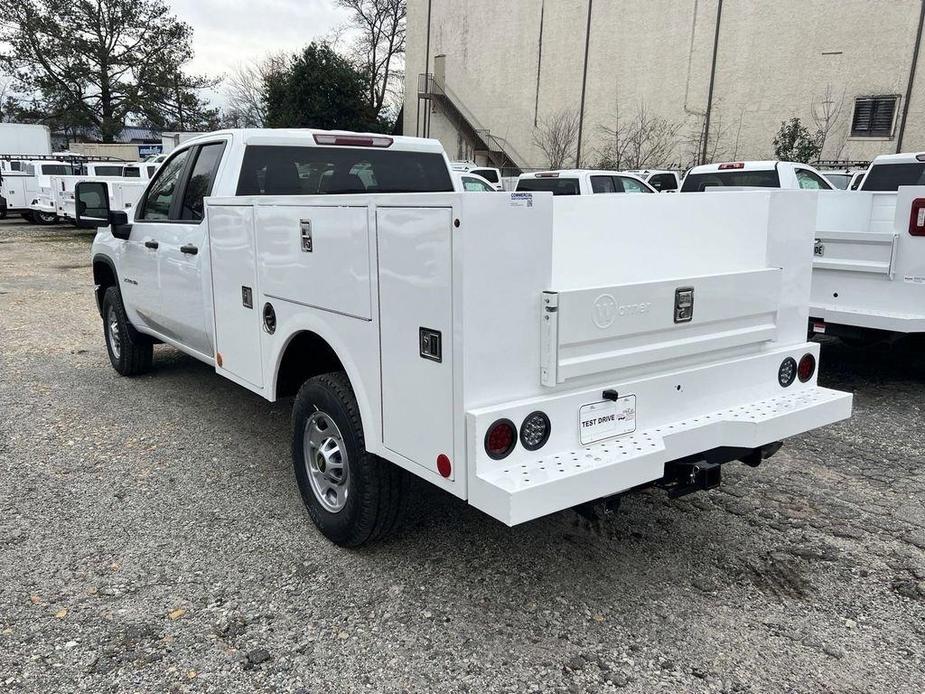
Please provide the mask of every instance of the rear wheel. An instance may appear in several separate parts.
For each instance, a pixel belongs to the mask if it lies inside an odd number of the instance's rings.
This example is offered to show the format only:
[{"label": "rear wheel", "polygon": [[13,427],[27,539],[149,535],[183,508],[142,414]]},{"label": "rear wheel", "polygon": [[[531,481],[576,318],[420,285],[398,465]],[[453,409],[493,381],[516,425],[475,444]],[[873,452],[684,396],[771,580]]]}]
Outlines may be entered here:
[{"label": "rear wheel", "polygon": [[146,372],[151,368],[153,357],[153,343],[136,331],[128,321],[119,291],[114,285],[105,290],[102,306],[105,339],[110,360],[114,369],[123,376],[135,376]]},{"label": "rear wheel", "polygon": [[57,215],[53,213],[39,212],[33,212],[33,217],[34,221],[38,224],[45,225],[57,223],[58,219]]},{"label": "rear wheel", "polygon": [[337,372],[313,377],[302,386],[295,399],[293,410],[292,454],[295,475],[303,501],[313,522],[329,540],[341,546],[354,547],[381,539],[395,528],[401,515],[408,473],[367,451],[356,399],[345,373]]}]

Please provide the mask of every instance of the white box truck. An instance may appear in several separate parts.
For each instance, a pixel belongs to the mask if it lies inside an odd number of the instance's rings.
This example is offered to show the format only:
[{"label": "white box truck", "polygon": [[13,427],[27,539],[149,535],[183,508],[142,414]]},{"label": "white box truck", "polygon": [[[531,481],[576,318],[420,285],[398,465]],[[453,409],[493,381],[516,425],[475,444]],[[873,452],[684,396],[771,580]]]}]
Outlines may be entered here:
[{"label": "white box truck", "polygon": [[109,360],[119,373],[130,377],[151,367],[154,343],[166,343],[214,367],[217,373],[271,401],[294,396],[291,445],[295,477],[309,514],[322,533],[337,544],[354,546],[375,540],[393,528],[410,472],[510,525],[657,484],[676,495],[719,485],[721,465],[737,459],[754,466],[775,452],[783,439],[850,416],[851,395],[817,385],[818,344],[805,342],[816,197],[787,191],[748,192],[717,206],[715,196],[603,195],[555,199],[548,193],[455,192],[447,157],[436,140],[305,130],[232,130],[215,132],[180,145],[161,166],[131,213],[109,208],[105,182],[77,184],[78,223],[99,228],[90,253]]}]

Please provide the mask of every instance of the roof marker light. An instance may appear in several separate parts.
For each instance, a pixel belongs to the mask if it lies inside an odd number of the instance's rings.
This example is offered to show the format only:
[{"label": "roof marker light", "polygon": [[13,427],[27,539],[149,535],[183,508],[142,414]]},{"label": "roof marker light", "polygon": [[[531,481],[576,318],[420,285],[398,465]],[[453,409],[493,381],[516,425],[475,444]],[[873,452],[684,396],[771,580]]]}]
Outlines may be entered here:
[{"label": "roof marker light", "polygon": [[368,136],[325,134],[314,134],[314,141],[319,145],[351,146],[360,147],[370,147],[385,148],[390,147],[393,143],[393,138],[384,136]]}]

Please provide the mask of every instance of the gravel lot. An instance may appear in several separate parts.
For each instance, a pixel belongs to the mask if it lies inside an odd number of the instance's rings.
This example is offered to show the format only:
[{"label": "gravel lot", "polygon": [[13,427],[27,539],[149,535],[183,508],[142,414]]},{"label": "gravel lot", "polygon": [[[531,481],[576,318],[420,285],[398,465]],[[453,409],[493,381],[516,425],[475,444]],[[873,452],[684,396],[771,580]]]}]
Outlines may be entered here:
[{"label": "gravel lot", "polygon": [[310,523],[296,491],[288,450],[289,402],[269,404],[173,349],[158,347],[153,374],[133,380],[118,377],[109,365],[91,291],[88,234],[65,227],[36,227],[8,219],[0,231],[0,691],[383,692],[924,692],[925,684],[925,364],[920,346],[863,352],[834,342],[824,345],[822,381],[856,393],[854,420],[790,441],[779,455],[757,470],[729,464],[722,489],[673,501],[654,490],[628,496],[619,513],[591,526],[569,511],[510,529],[425,484],[416,485],[406,528],[390,543],[361,551],[342,551],[323,540]]}]

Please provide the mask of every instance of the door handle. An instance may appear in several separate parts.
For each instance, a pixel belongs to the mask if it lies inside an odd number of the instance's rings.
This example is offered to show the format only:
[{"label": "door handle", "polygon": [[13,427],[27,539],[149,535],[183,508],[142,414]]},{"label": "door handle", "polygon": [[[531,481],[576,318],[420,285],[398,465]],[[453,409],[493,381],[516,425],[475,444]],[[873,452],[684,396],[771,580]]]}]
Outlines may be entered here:
[{"label": "door handle", "polygon": [[159,243],[156,241],[152,240],[148,240],[144,242],[145,247],[151,249],[156,249],[159,247]]},{"label": "door handle", "polygon": [[180,247],[180,251],[185,254],[194,255],[198,254],[198,249],[195,245],[187,244]]}]

